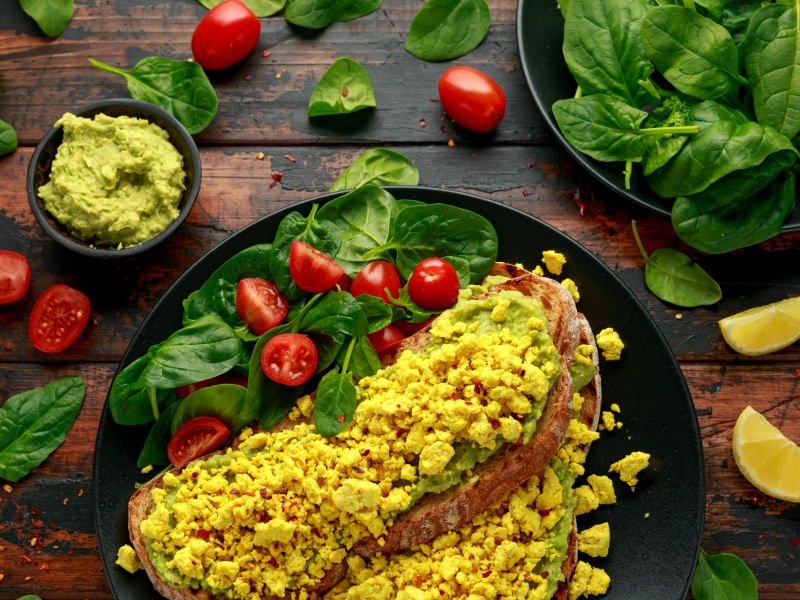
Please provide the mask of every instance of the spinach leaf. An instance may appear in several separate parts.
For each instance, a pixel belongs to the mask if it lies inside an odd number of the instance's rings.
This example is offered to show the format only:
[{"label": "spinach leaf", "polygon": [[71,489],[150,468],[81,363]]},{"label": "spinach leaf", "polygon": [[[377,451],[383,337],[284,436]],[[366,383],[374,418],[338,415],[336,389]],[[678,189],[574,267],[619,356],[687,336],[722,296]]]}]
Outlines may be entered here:
[{"label": "spinach leaf", "polygon": [[[286,0],[240,0],[258,17],[269,17],[281,10],[286,3]],[[225,0],[198,0],[204,7],[211,9]]]},{"label": "spinach leaf", "polygon": [[314,412],[314,422],[317,432],[324,437],[331,437],[336,435],[352,422],[357,404],[357,392],[352,378],[352,374],[348,372],[348,368],[356,342],[356,337],[352,337],[348,346],[345,355],[341,362],[341,373],[336,369],[329,371],[320,381],[317,390]]},{"label": "spinach leaf", "polygon": [[[112,417],[116,423],[124,425],[133,425],[144,424],[154,420],[154,414],[148,389],[139,387],[137,383],[142,373],[150,363],[154,354],[164,343],[151,348],[149,352],[129,365],[115,378],[110,389],[108,402]],[[167,406],[175,397],[174,389],[158,389],[156,393],[157,408],[160,410]]]},{"label": "spinach leaf", "polygon": [[653,102],[653,96],[638,82],[647,80],[653,71],[641,41],[641,25],[649,6],[642,0],[572,0],[565,22],[563,51],[567,66],[575,78],[584,95],[607,94],[625,103],[638,108]]},{"label": "spinach leaf", "polygon": [[64,31],[72,20],[74,11],[73,0],[20,0],[21,6],[26,13],[35,20],[47,37],[56,37]]},{"label": "spinach leaf", "polygon": [[230,326],[246,341],[253,341],[259,337],[251,333],[246,324],[242,323],[236,308],[236,294],[240,280],[255,277],[270,280],[270,272],[268,263],[272,246],[268,244],[260,244],[250,247],[235,255],[215,271],[197,292],[193,292],[185,303],[183,322],[187,325],[206,315],[214,315]]},{"label": "spinach leaf", "polygon": [[341,291],[327,293],[301,317],[298,326],[298,330],[304,333],[320,333],[328,335],[339,343],[344,344],[346,336],[357,337],[367,334],[369,327],[367,317],[360,303],[348,292]]},{"label": "spinach leaf", "polygon": [[652,293],[662,300],[683,307],[691,307],[714,304],[721,299],[722,293],[717,282],[687,256],[680,252],[666,248],[657,249],[649,256],[643,248],[634,220],[632,226],[635,239],[640,252],[646,263],[645,282]]},{"label": "spinach leaf", "polygon": [[152,359],[145,367],[135,385],[141,387],[167,389],[201,381],[220,375],[228,371],[238,363],[243,351],[242,342],[232,328],[215,316],[208,315],[171,335],[152,355]]},{"label": "spinach leaf", "polygon": [[691,122],[700,126],[701,130],[710,124],[719,121],[729,121],[738,125],[746,124],[751,121],[742,111],[713,100],[699,101],[687,100],[687,104],[690,108],[691,118]]},{"label": "spinach leaf", "polygon": [[334,258],[350,277],[354,277],[369,262],[362,259],[365,253],[386,243],[389,237],[393,219],[399,211],[397,203],[389,193],[382,189],[369,184],[358,188],[351,192],[327,203],[319,211],[318,218],[331,222],[337,227],[341,235],[342,243]]},{"label": "spinach leaf", "polygon": [[674,228],[682,240],[693,247],[708,253],[723,253],[760,243],[780,233],[783,222],[795,207],[795,175],[790,171],[784,171],[767,187],[746,198],[736,200],[710,195],[707,190],[693,196],[677,198],[672,210],[672,220]]},{"label": "spinach leaf", "polygon": [[368,326],[367,333],[374,333],[394,322],[403,319],[405,315],[405,310],[389,305],[380,298],[366,294],[361,294],[355,298],[360,305],[367,318]]},{"label": "spinach leaf", "polygon": [[412,314],[407,320],[411,323],[421,323],[433,316],[439,315],[442,311],[429,311],[422,308],[417,305],[411,300],[407,290],[407,285],[398,291],[398,298],[393,297],[387,288],[387,294],[394,304],[401,307]]},{"label": "spinach leaf", "polygon": [[315,373],[320,373],[328,368],[334,361],[343,344],[341,344],[336,340],[330,336],[325,334],[311,333],[308,337],[313,341],[318,353],[318,363]]},{"label": "spinach leaf", "polygon": [[268,430],[289,414],[296,404],[297,400],[303,395],[304,385],[294,386],[287,386],[278,384],[269,379],[262,404],[262,411],[258,418],[259,423],[264,430]]},{"label": "spinach leaf", "polygon": [[18,143],[17,135],[13,127],[0,119],[0,156],[6,155],[16,150]]},{"label": "spinach leaf", "polygon": [[578,150],[598,160],[609,162],[621,160],[639,162],[643,159],[644,152],[653,141],[654,136],[695,133],[700,129],[696,126],[639,128],[648,114],[604,94],[595,95],[557,101],[552,107],[554,115],[564,136]]},{"label": "spinach leaf", "polygon": [[[361,336],[355,340],[347,367],[348,371],[356,375],[359,379],[370,376],[375,375],[382,366],[380,359],[367,337]],[[349,348],[349,344],[341,346],[336,358],[336,362],[343,367]]]},{"label": "spinach leaf", "polygon": [[381,6],[382,0],[288,0],[286,4],[285,13],[286,20],[293,24],[312,29],[322,29],[332,23],[346,21],[363,16],[375,11]]},{"label": "spinach leaf", "polygon": [[417,185],[419,181],[419,172],[406,156],[397,152],[382,147],[365,152],[344,171],[330,189],[331,192],[358,188],[369,183],[376,186],[385,185]]},{"label": "spinach leaf", "polygon": [[397,201],[398,212],[403,209],[410,206],[420,206],[426,203],[416,200],[408,199],[401,199]]},{"label": "spinach leaf", "polygon": [[747,75],[752,89],[757,120],[761,125],[770,126],[788,138],[794,137],[800,130],[800,34],[800,2],[795,0],[790,4],[777,3],[765,6],[755,14],[747,31],[745,46]]},{"label": "spinach leaf", "polygon": [[[646,176],[667,163],[683,146],[690,138],[686,135],[665,135],[655,137],[650,145],[645,149],[643,157],[643,171]],[[664,127],[679,127],[689,124],[691,117],[691,112],[688,106],[676,97],[666,98],[663,104],[655,109],[645,121],[645,128]]]},{"label": "spinach leaf", "polygon": [[351,113],[365,108],[377,106],[372,83],[366,70],[358,63],[347,57],[340,57],[330,66],[313,91],[309,100],[308,117],[327,115]]},{"label": "spinach leaf", "polygon": [[706,9],[708,17],[718,23],[722,17],[724,9],[724,0],[694,0],[695,3]]},{"label": "spinach leaf", "polygon": [[243,418],[248,415],[242,415],[242,409],[244,408],[247,389],[239,385],[227,384],[220,384],[196,390],[179,403],[171,424],[171,436],[175,433],[182,425],[195,418],[202,416],[210,416],[222,421],[230,431],[231,436],[235,436],[239,431],[252,422],[252,418]]},{"label": "spinach leaf", "polygon": [[736,44],[740,45],[745,38],[748,27],[751,20],[755,14],[763,5],[763,0],[725,0],[721,19],[716,19],[720,24],[728,30]]},{"label": "spinach leaf", "polygon": [[459,280],[460,286],[462,289],[467,287],[471,282],[470,279],[470,266],[468,261],[460,257],[454,256],[445,256],[441,257],[452,266],[456,271]]},{"label": "spinach leaf", "polygon": [[477,47],[487,34],[491,20],[489,7],[486,0],[428,0],[413,19],[405,45],[406,50],[419,59],[429,61],[442,61],[457,58],[468,53]]},{"label": "spinach leaf", "polygon": [[69,377],[49,383],[44,387],[27,391],[11,397],[0,408],[0,478],[16,482],[42,463],[64,440],[72,426],[82,406],[85,390],[83,381],[77,377]]},{"label": "spinach leaf", "polygon": [[128,90],[133,98],[155,104],[174,116],[186,129],[190,134],[197,134],[209,125],[217,112],[218,104],[216,93],[201,66],[195,62],[183,61],[175,61],[159,57],[147,57],[138,62],[136,66],[129,71],[122,70],[92,59],[88,59],[92,65],[102,70],[122,76],[127,80]]},{"label": "spinach leaf", "polygon": [[699,558],[699,562],[694,574],[691,585],[692,594],[696,600],[758,600],[758,585],[755,577],[743,561],[734,555],[725,553],[709,555],[701,548]]},{"label": "spinach leaf", "polygon": [[445,256],[461,258],[469,263],[471,283],[479,283],[495,263],[498,248],[497,235],[491,223],[479,215],[467,210],[445,204],[430,204],[405,208],[397,215],[391,237],[385,244],[366,253],[364,259],[376,256],[393,249],[397,256],[397,266],[403,278],[408,279],[416,265],[424,258]]},{"label": "spinach leaf", "polygon": [[338,229],[333,223],[315,218],[318,208],[315,203],[307,219],[298,212],[293,212],[287,215],[281,222],[276,233],[269,257],[269,267],[272,275],[273,283],[285,298],[291,302],[298,300],[307,294],[296,285],[292,278],[289,263],[292,241],[303,241],[331,257],[336,256],[341,244],[341,236]]},{"label": "spinach leaf", "polygon": [[721,26],[693,10],[680,6],[660,6],[651,9],[647,14],[642,25],[642,40],[648,57],[665,78],[681,92],[703,99],[711,99],[720,97],[739,84],[748,85],[748,81],[739,75],[737,50],[729,33]]},{"label": "spinach leaf", "polygon": [[151,465],[166,465],[170,463],[167,453],[167,446],[172,436],[171,427],[174,416],[180,404],[176,402],[169,405],[161,414],[149,433],[137,463],[137,467],[141,468]]}]

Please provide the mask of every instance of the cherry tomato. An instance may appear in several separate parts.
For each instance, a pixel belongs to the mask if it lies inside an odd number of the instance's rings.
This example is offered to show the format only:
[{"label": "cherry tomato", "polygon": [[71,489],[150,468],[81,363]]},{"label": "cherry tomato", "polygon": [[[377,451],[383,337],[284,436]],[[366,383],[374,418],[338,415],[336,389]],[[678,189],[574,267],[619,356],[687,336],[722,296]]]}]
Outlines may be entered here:
[{"label": "cherry tomato", "polygon": [[28,262],[24,256],[15,252],[10,251],[0,250],[0,304],[3,304],[15,302],[23,297],[27,291],[31,280],[31,271]]},{"label": "cherry tomato", "polygon": [[390,324],[376,332],[366,335],[375,350],[379,355],[392,349],[406,337],[399,329]]},{"label": "cherry tomato", "polygon": [[427,326],[435,320],[438,316],[437,314],[422,322],[418,323],[413,323],[401,320],[392,324],[404,334],[407,336],[413,335]]},{"label": "cherry tomato", "polygon": [[278,383],[291,386],[295,386],[303,384],[315,373],[318,361],[318,354],[314,343],[305,335],[293,333],[285,333],[276,336],[267,342],[263,350],[261,358],[261,365],[266,376]]},{"label": "cherry tomato", "polygon": [[288,303],[273,284],[262,278],[246,278],[239,281],[236,296],[236,306],[238,315],[248,326],[253,333],[260,335],[280,324],[288,311]]},{"label": "cherry tomato", "polygon": [[422,260],[413,271],[408,283],[408,294],[412,301],[425,310],[434,311],[443,310],[453,305],[457,300],[460,287],[458,276],[453,266],[441,258],[434,257]]},{"label": "cherry tomato", "polygon": [[228,374],[227,379],[223,383],[234,385],[238,385],[247,389],[248,385],[248,378],[242,375],[236,374]]},{"label": "cherry tomato", "polygon": [[357,274],[353,281],[350,291],[353,296],[357,296],[365,294],[381,298],[390,305],[391,303],[384,289],[388,287],[392,296],[397,299],[401,283],[397,269],[392,263],[384,261],[376,261],[368,264]]},{"label": "cherry tomato", "polygon": [[290,273],[295,282],[302,290],[313,293],[324,292],[331,288],[344,274],[344,270],[331,258],[307,243],[293,240],[290,252]]},{"label": "cherry tomato", "polygon": [[57,353],[62,351],[72,344],[84,329],[89,317],[89,300],[80,292],[64,285],[58,284],[47,289],[39,298],[35,304],[29,320],[29,336],[35,348],[46,353]]},{"label": "cherry tomato", "polygon": [[438,85],[439,97],[445,112],[458,123],[468,129],[479,132],[488,132],[495,128],[504,118],[506,106],[506,98],[504,92],[495,81],[480,71],[466,66],[456,66],[445,71],[440,78]]},{"label": "cherry tomato", "polygon": [[238,0],[226,0],[211,9],[199,23],[192,37],[191,48],[195,59],[202,67],[212,70],[226,69],[244,58],[255,48],[261,33],[260,21],[244,3]]},{"label": "cherry tomato", "polygon": [[353,281],[347,274],[343,274],[340,278],[328,291],[349,291]]},{"label": "cherry tomato", "polygon": [[214,417],[198,417],[189,421],[180,427],[172,437],[167,446],[168,457],[172,465],[179,467],[208,453],[220,447],[228,438],[230,433],[226,425]]}]

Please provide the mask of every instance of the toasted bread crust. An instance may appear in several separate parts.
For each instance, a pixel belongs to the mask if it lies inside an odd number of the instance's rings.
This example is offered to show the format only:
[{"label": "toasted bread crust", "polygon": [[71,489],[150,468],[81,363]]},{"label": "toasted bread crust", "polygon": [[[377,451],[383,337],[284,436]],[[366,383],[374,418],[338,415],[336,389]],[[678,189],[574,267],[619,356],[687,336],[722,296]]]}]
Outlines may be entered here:
[{"label": "toasted bread crust", "polygon": [[561,570],[565,578],[562,586],[560,583],[553,595],[553,600],[567,600],[569,595],[569,584],[578,562],[577,527],[575,515],[573,515],[572,524],[572,528],[568,538],[566,554]]}]

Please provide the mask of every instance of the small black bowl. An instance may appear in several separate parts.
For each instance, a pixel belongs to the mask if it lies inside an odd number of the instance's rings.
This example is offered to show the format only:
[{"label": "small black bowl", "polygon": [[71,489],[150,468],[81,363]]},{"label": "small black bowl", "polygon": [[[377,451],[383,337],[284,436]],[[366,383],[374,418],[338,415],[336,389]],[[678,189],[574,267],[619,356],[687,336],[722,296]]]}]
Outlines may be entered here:
[{"label": "small black bowl", "polygon": [[201,163],[197,147],[192,137],[176,119],[158,106],[142,101],[130,99],[110,99],[93,103],[71,112],[79,117],[92,118],[101,112],[111,117],[127,116],[144,119],[163,128],[169,135],[169,140],[184,158],[184,170],[186,174],[186,187],[180,206],[180,214],[169,226],[156,236],[138,245],[118,250],[111,248],[93,247],[75,237],[45,209],[44,202],[38,195],[37,190],[50,179],[50,169],[58,148],[63,140],[63,129],[54,127],[47,131],[33,153],[28,170],[26,182],[28,199],[32,211],[42,228],[57,242],[69,249],[83,255],[98,258],[122,258],[143,252],[162,242],[183,222],[193,206],[199,191],[201,180]]}]

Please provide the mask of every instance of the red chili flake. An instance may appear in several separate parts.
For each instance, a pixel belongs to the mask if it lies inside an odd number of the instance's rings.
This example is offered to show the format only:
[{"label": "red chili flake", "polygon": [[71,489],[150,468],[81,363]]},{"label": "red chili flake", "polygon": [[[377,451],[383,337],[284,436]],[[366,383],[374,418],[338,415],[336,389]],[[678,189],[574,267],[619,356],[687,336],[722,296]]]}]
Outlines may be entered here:
[{"label": "red chili flake", "polygon": [[422,585],[422,577],[418,575],[417,577],[416,575],[416,586],[419,587]]},{"label": "red chili flake", "polygon": [[35,508],[31,508],[31,512],[30,510],[32,516],[36,516],[40,514],[40,509],[33,507]]},{"label": "red chili flake", "polygon": [[765,539],[765,534],[761,534],[760,536],[759,534],[758,540],[762,540]]},{"label": "red chili flake", "polygon": [[240,495],[240,493],[238,489],[234,488],[232,488],[229,493],[232,495]]},{"label": "red chili flake", "polygon": [[525,197],[527,197],[528,193],[526,189],[524,187],[522,190],[522,195]]},{"label": "red chili flake", "polygon": [[452,393],[451,398],[452,399],[454,400],[457,399],[458,396],[456,392]]},{"label": "red chili flake", "polygon": [[791,539],[790,542],[791,545],[795,547],[796,547],[800,546],[800,540],[796,539]]},{"label": "red chili flake", "polygon": [[321,533],[317,527],[313,527],[312,529],[312,533],[321,540],[323,537]]},{"label": "red chili flake", "polygon": [[528,169],[532,168],[534,166],[533,163],[529,163],[526,165]]},{"label": "red chili flake", "polygon": [[356,473],[363,474],[365,471],[366,470],[360,467],[354,467],[353,470]]},{"label": "red chili flake", "polygon": [[541,577],[546,578],[549,576],[549,572],[548,571],[544,571],[540,573],[540,575]]},{"label": "red chili flake", "polygon": [[286,154],[285,157],[288,160],[293,163],[297,162],[296,161],[296,158],[290,155]]},{"label": "red chili flake", "polygon": [[491,420],[490,422],[493,429],[494,430],[498,430],[496,429],[500,428],[500,422],[496,420]]},{"label": "red chili flake", "polygon": [[438,103],[441,101],[438,99],[434,98],[430,98],[429,101],[434,103]]},{"label": "red chili flake", "polygon": [[541,509],[537,511],[541,517],[548,517],[551,511],[548,509]]},{"label": "red chili flake", "polygon": [[10,351],[12,350],[12,346],[10,345],[5,345],[4,348],[6,351]]},{"label": "red chili flake", "polygon": [[449,129],[445,126],[441,126],[440,128],[443,133],[450,133]]},{"label": "red chili flake", "polygon": [[344,423],[345,419],[345,415],[343,414],[336,420],[340,423]]},{"label": "red chili flake", "polygon": [[285,503],[283,503],[281,504],[282,512],[286,512],[286,508]]},{"label": "red chili flake", "polygon": [[349,91],[347,87],[343,87],[342,91],[342,95],[343,97],[347,97],[349,93]]},{"label": "red chili flake", "polygon": [[516,440],[516,445],[521,445],[522,443],[522,439],[521,437]]},{"label": "red chili flake", "polygon": [[50,526],[53,530],[56,526],[54,522],[53,521]]},{"label": "red chili flake", "polygon": [[507,501],[504,501],[500,503],[503,508],[508,508],[509,506],[509,502]]},{"label": "red chili flake", "polygon": [[387,491],[382,492],[382,498],[388,498],[389,496],[389,492]]},{"label": "red chili flake", "polygon": [[487,578],[491,575],[492,571],[488,571],[483,573],[483,578]]},{"label": "red chili flake", "polygon": [[298,505],[298,502],[293,502],[289,505],[288,509],[291,510]]},{"label": "red chili flake", "polygon": [[207,541],[210,537],[210,532],[204,529],[199,529],[197,532],[196,536],[201,539]]},{"label": "red chili flake", "polygon": [[262,488],[259,492],[262,498],[265,498],[267,494],[267,490],[266,488]]},{"label": "red chili flake", "polygon": [[370,449],[365,449],[361,454],[362,457],[368,457],[371,451]]},{"label": "red chili flake", "polygon": [[475,558],[476,557],[472,554],[469,554],[468,557],[470,560],[474,560]]},{"label": "red chili flake", "polygon": [[482,394],[483,392],[483,388],[481,383],[478,383],[474,384],[474,392],[477,394]]},{"label": "red chili flake", "polygon": [[71,556],[75,554],[75,551],[74,550],[70,550],[66,553]]},{"label": "red chili flake", "polygon": [[419,121],[420,128],[425,129],[425,128],[427,124],[425,119],[423,118]]},{"label": "red chili flake", "polygon": [[24,564],[30,563],[33,561],[27,556],[22,556],[21,559],[21,563]]},{"label": "red chili flake", "polygon": [[399,428],[397,431],[397,435],[396,433],[397,438],[399,438],[405,434],[406,432],[407,431],[403,428]]},{"label": "red chili flake", "polygon": [[272,178],[274,183],[280,183],[284,174],[283,172],[272,172]]},{"label": "red chili flake", "polygon": [[262,54],[262,57],[269,57],[271,56],[271,52],[267,50],[263,50],[261,54]]},{"label": "red chili flake", "polygon": [[198,472],[193,472],[192,475],[193,478],[197,478],[199,476]]},{"label": "red chili flake", "polygon": [[472,405],[472,402],[468,401],[465,401],[465,405],[470,406]]},{"label": "red chili flake", "polygon": [[45,526],[42,520],[36,519],[32,519],[32,523],[35,528],[40,529],[44,528]]},{"label": "red chili flake", "polygon": [[49,563],[50,562],[45,562],[43,566],[39,568],[41,569],[39,570],[46,570],[49,572],[51,569]]},{"label": "red chili flake", "polygon": [[35,546],[36,550],[41,550],[42,548],[41,542],[40,539],[40,534],[37,532],[35,540]]},{"label": "red chili flake", "polygon": [[249,74],[247,74],[242,78],[246,81],[250,81],[252,78],[253,77]]},{"label": "red chili flake", "polygon": [[273,555],[268,562],[273,568],[278,568],[279,566],[278,562],[277,561]]},{"label": "red chili flake", "polygon": [[[800,369],[797,369],[796,372],[796,376],[800,377]],[[9,349],[9,347],[6,347],[6,349]]]}]

